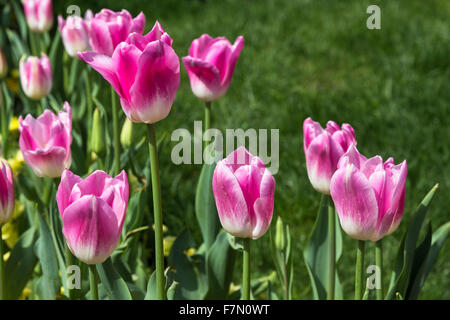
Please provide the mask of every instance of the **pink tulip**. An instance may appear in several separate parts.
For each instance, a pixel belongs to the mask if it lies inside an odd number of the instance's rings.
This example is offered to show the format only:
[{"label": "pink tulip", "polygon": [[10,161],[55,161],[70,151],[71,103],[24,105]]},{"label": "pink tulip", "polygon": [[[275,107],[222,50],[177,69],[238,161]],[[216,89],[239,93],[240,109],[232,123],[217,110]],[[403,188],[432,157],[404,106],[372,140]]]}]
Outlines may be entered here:
[{"label": "pink tulip", "polygon": [[112,57],[93,52],[87,52],[79,53],[78,56],[96,70],[111,84],[120,97],[122,108],[129,119],[134,122],[154,123],[163,119],[169,114],[180,83],[179,60],[171,46],[172,40],[157,21],[152,30],[145,36],[135,33],[130,34],[126,41],[119,44],[114,51]]},{"label": "pink tulip", "polygon": [[84,180],[66,169],[62,174],[56,197],[59,210],[63,224],[63,233],[70,251],[79,259],[88,264],[99,264],[105,261],[112,253],[116,247],[120,238],[127,207],[129,192],[128,178],[124,170],[114,178],[102,171],[96,171]]},{"label": "pink tulip", "polygon": [[331,180],[331,195],[337,210],[342,228],[348,235],[355,239],[376,241],[396,230],[402,218],[405,196],[405,185],[407,174],[407,165],[405,161],[398,165],[394,165],[394,161],[391,157],[383,163],[382,157],[378,156],[368,159],[359,153],[353,144],[348,151],[339,161],[338,168]]},{"label": "pink tulip", "polygon": [[224,37],[212,38],[207,33],[198,38],[193,41],[189,50],[189,55],[182,59],[190,79],[191,87],[194,94],[200,99],[207,101],[213,101],[223,96],[226,92],[230,84],[231,80],[237,60],[244,45],[244,38],[241,36],[238,37],[233,45]]},{"label": "pink tulip", "polygon": [[34,100],[39,100],[45,97],[50,93],[52,86],[52,70],[51,66],[50,61],[46,55],[42,53],[40,60],[38,57],[30,56],[26,59],[24,55],[21,59],[19,67],[20,71],[20,77],[22,88],[25,94],[30,98]]},{"label": "pink tulip", "polygon": [[[76,53],[79,52],[90,50],[89,37],[89,32],[88,23],[79,16],[73,15],[75,16],[68,16],[66,21],[61,17],[63,16],[58,16],[58,28],[62,38],[65,48],[67,52],[71,57],[76,56]],[[90,14],[87,11],[86,16],[88,20],[90,15]]]},{"label": "pink tulip", "polygon": [[243,147],[240,147],[226,158],[218,162],[213,175],[213,191],[218,212],[222,226],[230,234],[237,237],[257,239],[263,235],[269,228],[273,213],[274,203],[275,180],[260,158],[252,155]]},{"label": "pink tulip", "polygon": [[14,212],[15,201],[14,192],[14,186],[13,175],[10,167],[8,163],[4,159],[0,159],[0,227],[9,221],[12,216]]},{"label": "pink tulip", "polygon": [[108,9],[103,9],[90,20],[90,42],[91,46],[95,52],[109,56],[112,56],[114,50],[118,44],[126,40],[129,34],[134,32],[142,34],[145,26],[145,17],[142,12],[135,18],[133,19],[130,13],[124,9],[118,13]]},{"label": "pink tulip", "polygon": [[65,112],[60,111],[57,116],[47,109],[36,119],[29,115],[27,115],[24,121],[20,115],[19,120],[19,130],[20,134],[19,145],[25,161],[31,168],[38,177],[49,177],[53,178],[60,177],[63,170],[69,168],[71,163],[71,148],[72,138],[71,134],[72,126],[72,115],[70,105],[66,102],[64,105]]},{"label": "pink tulip", "polygon": [[0,80],[4,78],[7,74],[8,70],[8,65],[4,54],[1,48],[0,49]]},{"label": "pink tulip", "polygon": [[354,129],[348,124],[343,124],[341,129],[334,121],[328,121],[326,129],[323,129],[319,123],[314,121],[308,117],[303,124],[304,143],[303,143],[309,180],[314,188],[324,194],[330,194],[330,182],[333,175],[336,170],[339,159],[348,149],[352,143],[356,143]]},{"label": "pink tulip", "polygon": [[30,29],[35,32],[40,33],[44,33],[48,31],[52,27],[53,23],[53,15],[52,0],[22,0],[24,6],[24,10],[27,22]]}]

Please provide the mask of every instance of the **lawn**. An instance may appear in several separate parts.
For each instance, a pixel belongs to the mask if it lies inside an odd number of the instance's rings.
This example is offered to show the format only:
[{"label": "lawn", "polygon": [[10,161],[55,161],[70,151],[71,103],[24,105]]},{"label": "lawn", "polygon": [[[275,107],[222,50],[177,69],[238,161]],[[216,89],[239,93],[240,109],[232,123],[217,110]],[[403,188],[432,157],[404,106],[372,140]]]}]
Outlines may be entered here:
[{"label": "lawn", "polygon": [[[309,116],[325,125],[329,119],[349,123],[355,128],[359,151],[368,156],[394,157],[396,164],[406,158],[408,165],[407,191],[404,217],[399,229],[385,240],[385,265],[389,273],[392,269],[396,250],[414,209],[429,189],[437,182],[441,186],[427,218],[432,217],[434,229],[450,219],[450,147],[450,58],[450,2],[445,0],[413,1],[344,1],[272,0],[248,1],[238,0],[216,1],[185,0],[143,1],[136,0],[100,1],[54,1],[55,14],[65,12],[68,4],[78,4],[84,10],[90,7],[95,12],[105,7],[117,10],[125,7],[134,15],[143,10],[147,18],[146,32],[157,19],[174,40],[173,46],[180,58],[186,55],[191,41],[206,32],[213,36],[225,36],[233,41],[239,35],[245,36],[245,45],[237,64],[229,91],[223,98],[213,103],[212,126],[222,130],[229,128],[279,129],[279,171],[276,176],[275,215],[279,215],[290,225],[295,248],[295,274],[294,299],[308,299],[312,297],[302,252],[314,223],[320,198],[308,181],[302,144],[302,121]],[[195,188],[201,165],[175,165],[170,160],[171,150],[176,143],[166,139],[160,159],[165,219],[169,234],[176,236],[186,226],[200,239],[194,208]],[[158,130],[170,133],[179,127],[193,132],[193,121],[203,119],[203,104],[192,94],[186,72],[182,66],[181,83],[170,117],[158,124]],[[446,243],[420,297],[426,299],[450,299],[450,243]],[[352,297],[356,242],[344,235],[344,252],[338,267],[347,299]],[[269,250],[269,236],[265,235],[256,245],[253,266],[258,275],[266,275],[275,269]],[[381,7],[381,30],[368,30],[366,26],[366,9],[372,3]],[[368,249],[367,264],[374,264],[374,247],[371,243]]]}]

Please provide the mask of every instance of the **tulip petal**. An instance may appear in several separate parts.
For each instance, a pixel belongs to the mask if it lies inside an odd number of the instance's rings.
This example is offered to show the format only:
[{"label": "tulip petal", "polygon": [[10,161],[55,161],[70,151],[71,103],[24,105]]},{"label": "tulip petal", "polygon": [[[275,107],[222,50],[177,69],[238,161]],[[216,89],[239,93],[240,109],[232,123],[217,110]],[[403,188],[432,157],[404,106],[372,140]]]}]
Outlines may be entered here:
[{"label": "tulip petal", "polygon": [[266,168],[265,170],[260,183],[260,190],[259,192],[260,196],[255,202],[253,207],[256,219],[256,224],[253,229],[252,238],[256,239],[260,237],[265,234],[269,227],[272,219],[274,204],[275,180],[270,172]]},{"label": "tulip petal", "polygon": [[154,123],[165,118],[169,113],[171,108],[180,83],[179,64],[178,57],[172,48],[164,42],[160,40],[149,43],[139,59],[138,66],[138,70],[135,81],[130,90],[131,104],[124,104],[123,99],[121,100],[124,111],[131,120],[137,122]]},{"label": "tulip petal", "polygon": [[225,230],[234,236],[248,238],[252,237],[252,226],[247,204],[240,186],[236,178],[227,166],[220,162],[216,166],[213,177],[213,191],[218,212],[221,223]]},{"label": "tulip petal", "polygon": [[120,237],[120,232],[115,214],[110,206],[103,200],[92,195],[88,195],[81,198],[70,205],[65,209],[63,217],[63,232],[69,248],[76,257],[87,264],[98,264],[103,262],[109,257],[116,247]]},{"label": "tulip petal", "polygon": [[24,159],[30,166],[35,174],[40,177],[46,177],[55,178],[60,177],[64,169],[70,168],[70,160],[71,159],[67,160],[67,155],[66,150],[62,147],[57,146],[53,146],[46,149],[28,150],[22,150],[23,155]]},{"label": "tulip petal", "polygon": [[114,69],[114,65],[112,60],[113,59],[105,55],[94,52],[82,52],[77,54],[79,58],[88,64],[102,75],[113,87],[120,97],[125,97],[125,95],[121,89],[120,83]]},{"label": "tulip petal", "polygon": [[112,57],[113,67],[120,83],[121,91],[125,100],[130,101],[130,90],[135,80],[136,74],[138,70],[138,62],[141,52],[138,48],[133,45],[130,45],[122,41],[117,47],[114,52]]},{"label": "tulip petal", "polygon": [[70,203],[69,201],[71,192],[75,184],[76,184],[82,181],[80,177],[74,174],[70,171],[66,169],[62,172],[60,183],[57,192],[56,197],[58,208],[62,218],[65,210]]},{"label": "tulip petal", "polygon": [[191,87],[195,95],[199,98],[206,101],[211,101],[216,99],[222,96],[225,92],[221,87],[219,70],[213,65],[200,59],[188,56],[182,58],[183,63],[189,76]]},{"label": "tulip petal", "polygon": [[336,171],[331,180],[330,189],[331,195],[337,210],[342,228],[350,236],[356,239],[363,240],[371,240],[376,237],[378,214],[378,207],[375,193],[365,175],[359,171],[352,163]]},{"label": "tulip petal", "polygon": [[114,51],[114,46],[107,24],[99,19],[93,18],[90,23],[90,30],[89,37],[91,46],[96,53],[101,54],[108,56],[112,55]]}]

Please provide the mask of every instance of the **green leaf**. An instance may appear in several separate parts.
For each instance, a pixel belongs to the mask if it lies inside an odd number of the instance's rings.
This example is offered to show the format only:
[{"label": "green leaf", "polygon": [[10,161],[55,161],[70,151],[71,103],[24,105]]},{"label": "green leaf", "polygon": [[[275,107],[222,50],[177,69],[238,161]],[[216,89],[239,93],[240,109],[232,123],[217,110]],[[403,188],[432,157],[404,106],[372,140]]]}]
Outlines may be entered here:
[{"label": "green leaf", "polygon": [[202,168],[197,187],[195,202],[195,209],[196,215],[207,251],[213,244],[220,229],[220,223],[214,197],[212,187],[212,180],[215,167],[215,163],[211,164],[204,164]]},{"label": "green leaf", "polygon": [[432,230],[431,223],[428,223],[427,233],[424,239],[420,245],[415,249],[413,264],[411,272],[410,280],[408,286],[406,294],[406,299],[409,300],[411,295],[418,295],[420,288],[420,280],[422,276],[424,270],[426,258],[428,254],[431,245],[432,237]]},{"label": "green leaf", "polygon": [[420,231],[424,221],[426,213],[437,190],[438,185],[435,185],[425,197],[419,205],[411,223],[403,239],[397,255],[396,262],[392,275],[389,289],[387,294],[386,299],[395,299],[399,292],[401,297],[405,297],[408,286],[410,281],[417,241],[419,236]]},{"label": "green leaf", "polygon": [[203,256],[189,257],[185,252],[190,248],[195,247],[195,242],[191,234],[188,230],[184,230],[177,238],[172,245],[168,259],[169,266],[175,270],[174,280],[179,283],[175,295],[175,299],[203,299],[207,290],[204,275],[204,271],[201,269],[204,265],[204,260]]},{"label": "green leaf", "polygon": [[36,230],[32,227],[22,234],[18,241],[13,248],[10,256],[5,265],[6,283],[6,292],[8,299],[15,300],[20,296],[27,283],[30,279],[33,273],[35,266],[38,261],[34,253],[34,246],[36,238]]},{"label": "green leaf", "polygon": [[444,245],[447,238],[450,232],[450,222],[448,222],[435,231],[432,236],[431,245],[429,249],[425,260],[423,263],[423,268],[420,276],[416,277],[414,284],[412,287],[408,297],[408,299],[413,300],[417,300],[421,289],[437,258],[440,251]]},{"label": "green leaf", "polygon": [[115,300],[131,300],[131,295],[126,283],[120,276],[115,269],[110,258],[109,257],[106,261],[101,264],[96,265],[97,271],[100,278],[102,284],[106,292],[110,299]]},{"label": "green leaf", "polygon": [[[327,293],[329,254],[328,250],[330,241],[328,231],[328,206],[331,205],[331,197],[323,195],[317,218],[307,246],[304,252],[304,258],[310,277],[314,300],[315,299],[321,300],[326,299]],[[337,215],[335,215],[336,235],[336,262],[338,261],[342,253],[342,238],[340,224]],[[337,272],[336,271],[335,282],[335,295],[336,299],[342,299],[343,296],[342,289]]]},{"label": "green leaf", "polygon": [[43,275],[41,279],[42,292],[40,297],[45,300],[54,300],[59,292],[61,283],[58,273],[58,262],[56,256],[56,252],[50,229],[49,228],[46,222],[40,214],[39,217],[39,239],[37,243],[37,253],[40,262]]},{"label": "green leaf", "polygon": [[235,261],[236,251],[231,247],[229,239],[229,234],[223,230],[221,230],[218,235],[214,243],[207,253],[206,266],[206,270],[208,285],[208,291],[205,299],[225,299],[228,295],[230,284],[232,279]]}]

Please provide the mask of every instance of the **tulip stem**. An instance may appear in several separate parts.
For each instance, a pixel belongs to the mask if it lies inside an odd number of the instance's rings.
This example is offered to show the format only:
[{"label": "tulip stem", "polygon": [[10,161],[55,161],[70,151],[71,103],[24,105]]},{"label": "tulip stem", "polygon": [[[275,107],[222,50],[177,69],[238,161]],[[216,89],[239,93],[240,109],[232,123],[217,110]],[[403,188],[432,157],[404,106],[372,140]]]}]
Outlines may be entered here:
[{"label": "tulip stem", "polygon": [[336,226],[335,214],[333,206],[333,201],[331,197],[332,196],[328,196],[328,214],[329,240],[330,238],[329,247],[329,266],[327,298],[327,300],[335,300],[335,279],[336,257]]},{"label": "tulip stem", "polygon": [[89,145],[91,141],[91,131],[93,130],[92,123],[93,104],[91,84],[90,79],[89,71],[89,67],[87,64],[84,74],[86,91],[87,99],[87,139],[88,143],[87,150],[87,162],[89,167],[91,160],[91,155]]},{"label": "tulip stem", "polygon": [[243,239],[243,244],[244,248],[243,251],[243,270],[242,289],[242,300],[250,300],[250,248],[251,240],[250,238],[247,238]]},{"label": "tulip stem", "polygon": [[[3,103],[3,96],[0,92],[0,108],[1,126],[2,146],[2,154],[3,158],[7,159],[7,152],[8,132],[9,130],[8,125],[8,121],[6,107],[6,103]],[[1,80],[0,83],[0,90],[2,90],[3,84]]]},{"label": "tulip stem", "polygon": [[154,224],[155,240],[155,257],[156,279],[157,297],[160,301],[165,299],[165,290],[164,267],[163,234],[162,212],[159,168],[157,146],[154,124],[148,124],[148,136],[151,170],[151,174],[153,198]]},{"label": "tulip stem", "polygon": [[[205,132],[209,132],[208,131],[210,128],[211,108],[211,102],[205,102]],[[206,148],[208,145],[209,140],[209,136],[208,134],[205,138],[208,140],[204,141],[204,150],[206,150]]]},{"label": "tulip stem", "polygon": [[376,291],[377,300],[383,300],[383,257],[382,250],[383,252],[382,245],[382,238],[375,243],[376,246],[375,251],[376,265],[378,266],[379,270],[379,286]]},{"label": "tulip stem", "polygon": [[356,263],[355,282],[355,300],[362,300],[363,290],[364,268],[365,243],[366,242],[362,240],[358,240],[357,255]]},{"label": "tulip stem", "polygon": [[118,112],[117,107],[115,92],[112,86],[111,87],[111,102],[112,106],[113,126],[113,132],[114,154],[114,169],[115,175],[118,175],[120,170],[120,142],[119,121],[119,116]]},{"label": "tulip stem", "polygon": [[91,300],[98,300],[98,287],[97,278],[96,265],[94,264],[92,265],[88,265],[89,267],[89,272],[90,290],[90,294]]},{"label": "tulip stem", "polygon": [[4,266],[4,261],[3,257],[4,253],[3,243],[2,236],[2,226],[0,226],[0,300],[6,299],[5,298],[5,284],[4,279],[5,281]]}]

